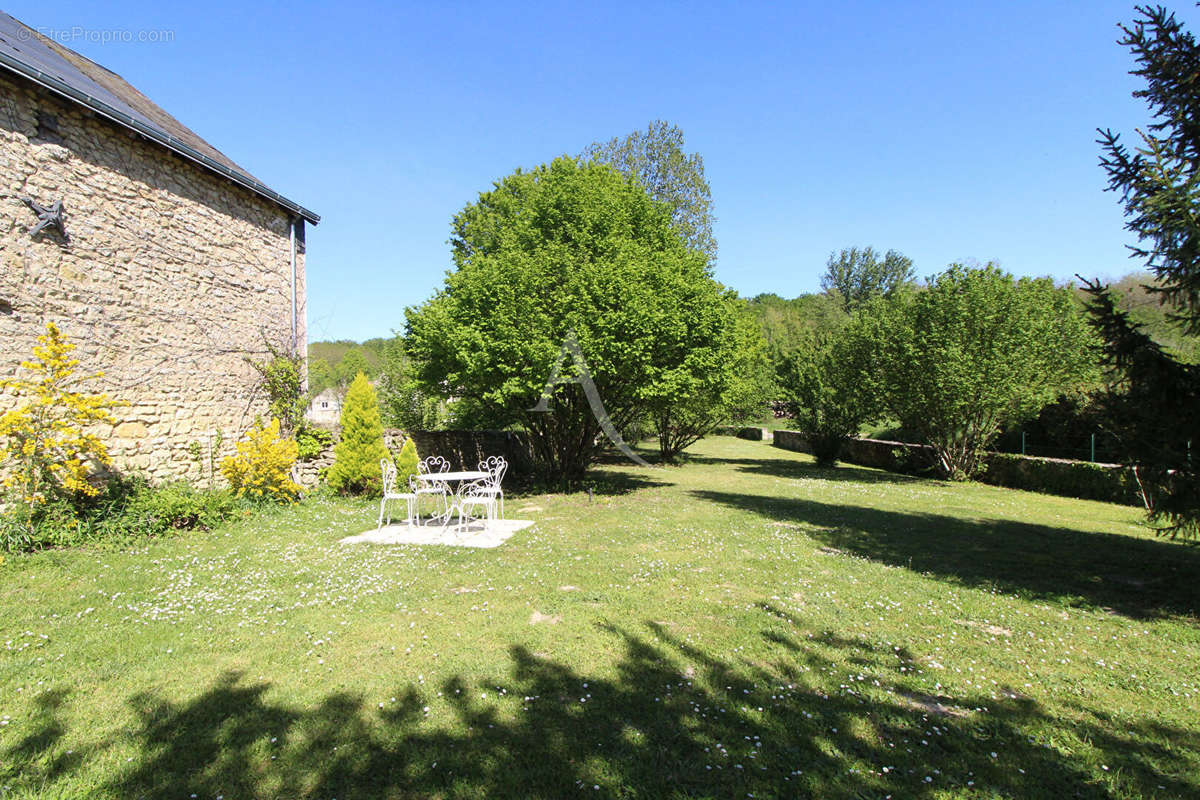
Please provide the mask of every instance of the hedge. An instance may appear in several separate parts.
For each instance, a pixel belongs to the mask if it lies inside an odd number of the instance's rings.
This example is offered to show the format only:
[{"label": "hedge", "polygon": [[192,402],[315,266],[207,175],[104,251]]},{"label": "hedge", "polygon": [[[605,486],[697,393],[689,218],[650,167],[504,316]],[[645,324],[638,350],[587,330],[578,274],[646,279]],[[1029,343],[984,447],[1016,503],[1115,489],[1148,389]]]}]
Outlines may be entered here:
[{"label": "hedge", "polygon": [[[1142,505],[1136,481],[1128,468],[1117,465],[989,452],[985,458],[983,471],[976,477],[981,483],[1063,496],[1133,505]],[[926,474],[932,469],[932,449],[925,445],[853,437],[844,446],[841,460],[853,464],[908,474]],[[797,452],[811,452],[805,435],[798,431],[777,430],[774,434],[773,446]]]}]

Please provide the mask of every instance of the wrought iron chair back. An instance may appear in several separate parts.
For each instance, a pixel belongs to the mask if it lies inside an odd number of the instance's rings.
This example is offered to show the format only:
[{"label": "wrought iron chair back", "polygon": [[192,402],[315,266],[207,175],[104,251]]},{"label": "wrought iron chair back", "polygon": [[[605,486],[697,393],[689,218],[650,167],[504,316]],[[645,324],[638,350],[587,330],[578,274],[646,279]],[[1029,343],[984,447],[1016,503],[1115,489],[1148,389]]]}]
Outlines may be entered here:
[{"label": "wrought iron chair back", "polygon": [[444,456],[434,456],[429,456],[419,462],[418,467],[419,472],[423,474],[429,474],[450,471],[450,463]]},{"label": "wrought iron chair back", "polygon": [[393,462],[390,458],[385,458],[380,461],[382,480],[382,489],[384,495],[390,494],[395,487],[397,476],[397,469]]},{"label": "wrought iron chair back", "polygon": [[507,461],[501,456],[490,456],[479,462],[479,470],[489,472],[492,478],[492,483],[495,488],[499,488],[508,466]]}]

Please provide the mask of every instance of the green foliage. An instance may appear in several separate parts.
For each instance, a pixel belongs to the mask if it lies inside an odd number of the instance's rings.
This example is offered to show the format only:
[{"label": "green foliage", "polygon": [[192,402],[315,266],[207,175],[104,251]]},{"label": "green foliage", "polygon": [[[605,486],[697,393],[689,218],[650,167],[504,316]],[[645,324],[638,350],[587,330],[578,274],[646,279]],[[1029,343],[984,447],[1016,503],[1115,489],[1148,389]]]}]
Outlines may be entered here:
[{"label": "green foliage", "polygon": [[606,143],[593,143],[581,155],[580,160],[608,164],[625,176],[635,178],[652,198],[665,204],[671,211],[672,223],[687,245],[697,252],[705,254],[710,264],[716,260],[717,246],[712,230],[711,193],[705,176],[702,156],[685,153],[683,133],[678,127],[657,119],[648,125],[646,132],[635,131],[622,140],[614,138]]},{"label": "green foliage", "polygon": [[210,530],[232,515],[236,505],[233,494],[225,490],[203,491],[184,480],[155,487],[147,486],[133,493],[121,514],[121,528],[132,534],[147,536],[163,535],[175,531],[197,529]]},{"label": "green foliage", "polygon": [[[385,349],[390,339],[382,337],[376,337],[360,343],[349,340],[325,341],[310,342],[308,346],[308,357],[310,361],[320,359],[329,364],[336,376],[338,367],[346,355],[351,351],[356,351],[365,358],[369,366],[368,377],[374,375],[382,363]],[[350,375],[349,380],[353,379],[354,375]]]},{"label": "green foliage", "polygon": [[[549,165],[509,175],[455,217],[452,244],[456,270],[448,274],[444,288],[429,302],[408,312],[408,345],[426,391],[464,399],[495,428],[519,423],[526,430],[540,465],[551,479],[562,482],[576,481],[607,444],[578,382],[553,386],[547,412],[534,412],[569,332],[574,331],[598,393],[618,431],[647,412],[655,381],[670,375],[685,359],[694,335],[689,325],[701,313],[694,305],[711,302],[716,296],[705,256],[688,248],[675,231],[667,208],[651,199],[640,186],[605,165],[559,158]],[[577,376],[574,359],[565,360],[563,379]]]},{"label": "green foliage", "polygon": [[305,424],[296,433],[295,438],[298,450],[297,454],[298,460],[303,461],[310,460],[317,457],[326,450],[333,440],[333,436],[331,432]]},{"label": "green foliage", "polygon": [[805,433],[819,466],[835,466],[846,440],[878,415],[878,399],[871,382],[872,343],[862,324],[855,323],[834,334],[816,337],[789,356],[780,378],[796,420],[795,427]]},{"label": "green foliage", "polygon": [[821,279],[821,288],[839,293],[847,312],[852,311],[876,295],[889,296],[902,287],[912,283],[914,276],[913,261],[894,250],[890,250],[881,258],[870,246],[863,249],[851,247],[829,257],[826,271]]},{"label": "green foliage", "polygon": [[806,294],[789,301],[773,294],[762,294],[748,301],[748,310],[758,321],[767,345],[767,355],[773,376],[772,400],[786,395],[781,382],[785,376],[790,357],[798,348],[810,346],[814,339],[836,333],[848,323],[850,316],[845,310],[841,297],[835,290],[817,294]]},{"label": "green foliage", "polygon": [[400,491],[408,491],[409,478],[419,473],[419,457],[414,440],[410,437],[405,442],[395,460],[397,471],[397,485]]},{"label": "green foliage", "polygon": [[279,421],[284,436],[291,436],[301,423],[308,401],[303,391],[304,363],[300,355],[288,353],[267,342],[266,346],[271,356],[270,360],[260,362],[247,358],[247,362],[259,373],[262,385],[268,397],[270,417]]},{"label": "green foliage", "polygon": [[1147,87],[1133,94],[1146,100],[1155,119],[1148,132],[1139,131],[1140,145],[1130,152],[1110,129],[1101,131],[1102,163],[1109,176],[1109,189],[1120,193],[1127,217],[1126,228],[1137,236],[1138,244],[1130,248],[1159,278],[1160,284],[1151,288],[1180,312],[1180,320],[1194,333],[1200,333],[1200,221],[1195,213],[1200,204],[1200,92],[1196,80],[1196,65],[1200,57],[1200,45],[1165,8],[1138,7],[1142,16],[1131,26],[1122,26],[1122,43],[1132,50],[1139,66],[1131,73],[1147,80]]},{"label": "green foliage", "polygon": [[364,352],[357,347],[348,351],[335,368],[335,374],[339,386],[344,387],[349,386],[358,374],[363,374],[370,378],[375,374]]},{"label": "green foliage", "polygon": [[297,459],[298,449],[295,440],[282,437],[279,420],[274,419],[267,425],[257,422],[242,441],[237,443],[237,454],[224,459],[221,464],[221,472],[237,497],[254,501],[293,502],[299,498],[301,488],[291,480],[291,471]]},{"label": "green foliage", "polygon": [[[1109,189],[1120,193],[1125,209],[1127,229],[1138,238],[1132,252],[1143,259],[1159,280],[1147,289],[1158,294],[1176,312],[1175,319],[1189,334],[1200,334],[1200,129],[1200,91],[1196,79],[1200,48],[1194,37],[1163,7],[1138,7],[1139,17],[1132,26],[1123,26],[1122,44],[1132,49],[1138,65],[1131,73],[1145,79],[1147,87],[1134,93],[1147,101],[1155,121],[1144,131],[1137,132],[1142,142],[1130,152],[1110,130],[1101,131],[1102,163],[1109,176]],[[1200,479],[1191,452],[1191,442],[1200,441],[1200,368],[1186,363],[1159,345],[1129,314],[1120,310],[1109,291],[1097,282],[1087,285],[1092,318],[1104,341],[1104,361],[1117,378],[1117,386],[1106,394],[1104,404],[1110,427],[1120,440],[1128,463],[1135,466],[1151,516],[1170,535],[1200,536]]]},{"label": "green foliage", "polygon": [[875,343],[874,373],[885,408],[906,429],[919,432],[923,440],[934,448],[942,474],[951,479],[969,478],[978,470],[980,452],[1004,425],[1035,414],[1065,389],[1094,381],[1095,342],[1069,289],[1056,289],[1049,279],[1014,278],[992,264],[972,270],[956,264],[932,279],[924,292],[901,292],[891,300],[877,299],[864,311],[863,333]]},{"label": "green foliage", "polygon": [[1141,493],[1151,518],[1165,534],[1192,537],[1200,535],[1200,474],[1192,451],[1194,442],[1200,442],[1200,366],[1182,363],[1162,350],[1127,314],[1116,309],[1111,294],[1097,283],[1086,286],[1092,296],[1091,317],[1103,340],[1103,361],[1112,371],[1118,382],[1102,394],[1100,401],[1105,424],[1117,438],[1124,462],[1132,466],[1140,482]]},{"label": "green foliage", "polygon": [[[1108,286],[1116,309],[1128,313],[1130,321],[1139,324],[1142,330],[1163,348],[1164,352],[1186,363],[1200,363],[1200,335],[1190,333],[1177,322],[1171,306],[1163,303],[1163,296],[1154,290],[1162,284],[1154,274],[1146,272],[1137,272],[1126,275]],[[1086,304],[1090,298],[1085,289],[1081,288],[1077,291],[1081,301]]]},{"label": "green foliage", "polygon": [[440,400],[424,390],[415,378],[417,370],[408,356],[403,338],[398,335],[390,339],[385,350],[378,383],[382,417],[385,425],[410,431],[439,429],[445,421],[445,412]]},{"label": "green foliage", "polygon": [[216,459],[223,441],[223,433],[217,429],[205,442],[194,440],[188,443],[188,451],[193,461],[197,466],[201,478],[207,476],[210,490],[215,488],[215,476],[217,469]]},{"label": "green foliage", "polygon": [[314,397],[326,389],[336,386],[337,382],[333,369],[328,361],[322,358],[309,358],[308,365],[308,393],[310,397]]},{"label": "green foliage", "polygon": [[351,383],[344,402],[340,419],[341,437],[335,448],[335,460],[326,477],[329,487],[342,494],[357,494],[378,495],[381,491],[380,461],[390,457],[384,442],[383,431],[377,394],[364,373],[360,372]]},{"label": "green foliage", "polygon": [[0,517],[0,550],[19,551],[102,543],[121,544],[193,529],[210,530],[232,516],[236,509],[236,502],[231,492],[223,490],[203,491],[182,480],[153,487],[143,478],[114,476],[94,496],[75,502],[59,497],[40,508],[34,528],[30,530],[9,524]]},{"label": "green foliage", "polygon": [[660,456],[664,462],[673,463],[685,449],[736,414],[762,413],[767,392],[762,380],[766,363],[766,349],[759,329],[744,309],[744,303],[731,292],[724,292],[713,280],[698,283],[683,312],[676,354],[670,358],[670,366],[658,374],[642,395],[659,442]]}]

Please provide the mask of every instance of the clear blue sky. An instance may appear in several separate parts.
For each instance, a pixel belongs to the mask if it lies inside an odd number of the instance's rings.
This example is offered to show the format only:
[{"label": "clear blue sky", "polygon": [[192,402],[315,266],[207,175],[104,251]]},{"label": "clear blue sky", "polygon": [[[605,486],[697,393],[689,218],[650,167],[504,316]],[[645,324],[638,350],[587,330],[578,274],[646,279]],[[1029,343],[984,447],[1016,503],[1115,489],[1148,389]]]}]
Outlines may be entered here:
[{"label": "clear blue sky", "polygon": [[[712,191],[719,248],[717,278],[747,296],[770,291],[789,297],[815,290],[830,251],[855,244],[897,249],[913,258],[922,277],[960,259],[996,260],[1016,274],[1117,276],[1138,266],[1126,256],[1122,213],[1097,164],[1096,126],[1128,131],[1148,121],[1115,26],[1133,17],[1133,2],[1081,2],[605,3],[456,3],[312,5],[292,3],[103,3],[60,0],[10,3],[5,10],[35,28],[174,32],[169,43],[74,41],[67,44],[119,74],[271,187],[324,216],[308,238],[309,339],[377,337],[403,327],[404,308],[432,295],[450,264],[447,241],[451,216],[503,175],[664,119],[683,129],[688,149],[702,154]],[[1194,31],[1200,16],[1190,3],[1175,8]]]}]

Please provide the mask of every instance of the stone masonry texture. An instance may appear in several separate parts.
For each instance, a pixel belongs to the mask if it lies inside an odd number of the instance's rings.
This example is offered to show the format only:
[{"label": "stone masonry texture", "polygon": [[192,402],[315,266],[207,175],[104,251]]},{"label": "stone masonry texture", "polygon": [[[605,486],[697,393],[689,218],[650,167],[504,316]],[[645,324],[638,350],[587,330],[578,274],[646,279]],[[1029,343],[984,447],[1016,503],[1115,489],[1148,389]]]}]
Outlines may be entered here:
[{"label": "stone masonry texture", "polygon": [[[210,440],[220,432],[222,455],[231,453],[238,438],[268,408],[255,372],[245,359],[268,357],[266,344],[305,352],[303,247],[297,253],[298,336],[292,342],[291,221],[286,210],[131,132],[15,77],[0,78],[0,375],[15,375],[49,322],[56,323],[76,349],[81,375],[102,371],[106,374],[87,386],[129,404],[114,411],[119,423],[104,431],[117,469],[161,480],[202,474],[189,451],[195,441],[207,455]],[[38,218],[21,199],[28,197],[45,206],[62,201],[68,239],[51,230],[29,236]],[[0,392],[0,411],[14,406],[17,400]]]}]

